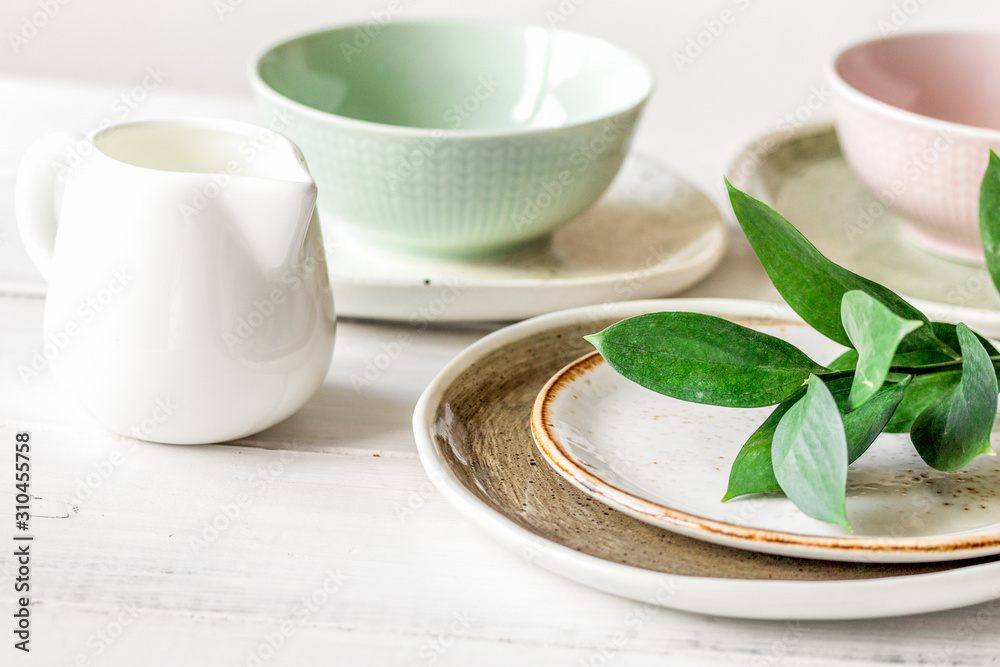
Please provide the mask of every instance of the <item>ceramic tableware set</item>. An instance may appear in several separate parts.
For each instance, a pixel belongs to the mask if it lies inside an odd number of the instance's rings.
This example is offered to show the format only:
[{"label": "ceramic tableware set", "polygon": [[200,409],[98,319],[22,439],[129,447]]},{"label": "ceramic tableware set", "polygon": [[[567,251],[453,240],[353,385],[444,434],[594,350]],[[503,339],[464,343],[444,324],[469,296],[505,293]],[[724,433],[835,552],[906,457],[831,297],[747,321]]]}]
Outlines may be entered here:
[{"label": "ceramic tableware set", "polygon": [[[333,28],[282,41],[253,60],[249,77],[268,118],[266,127],[206,118],[150,121],[107,127],[87,137],[59,134],[40,139],[26,154],[17,179],[17,217],[24,245],[48,283],[44,334],[67,344],[51,366],[58,383],[113,432],[158,442],[188,444],[233,440],[267,428],[297,411],[320,386],[332,359],[335,293],[340,315],[418,322],[530,319],[489,335],[459,355],[428,387],[415,409],[413,427],[421,460],[443,495],[490,534],[526,558],[573,580],[636,599],[699,612],[761,618],[857,618],[932,611],[1000,597],[981,582],[1000,573],[999,465],[978,459],[958,491],[944,475],[930,479],[900,447],[857,467],[852,534],[805,517],[783,497],[770,495],[721,504],[727,459],[765,414],[682,404],[641,389],[613,373],[582,337],[630,315],[659,310],[704,312],[747,322],[821,357],[837,354],[790,312],[761,303],[719,300],[642,301],[682,290],[714,269],[725,247],[725,219],[705,195],[630,144],[653,83],[652,73],[630,53],[599,39],[544,28],[461,22],[397,22],[358,42],[363,26]],[[744,152],[728,174],[735,184],[780,209],[831,257],[861,273],[895,273],[879,253],[920,259],[902,294],[1000,333],[1000,305],[973,294],[959,304],[952,293],[980,269],[976,194],[990,148],[1000,148],[999,88],[976,63],[1000,59],[1000,36],[929,33],[869,42],[844,50],[827,72],[838,96],[837,127],[814,126],[763,138]]]}]

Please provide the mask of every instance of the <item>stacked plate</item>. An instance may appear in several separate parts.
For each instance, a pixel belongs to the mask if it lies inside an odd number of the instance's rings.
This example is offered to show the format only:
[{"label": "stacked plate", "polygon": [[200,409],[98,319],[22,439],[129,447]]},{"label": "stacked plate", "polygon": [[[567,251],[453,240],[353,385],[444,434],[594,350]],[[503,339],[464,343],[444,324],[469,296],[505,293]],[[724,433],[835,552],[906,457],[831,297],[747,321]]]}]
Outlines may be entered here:
[{"label": "stacked plate", "polygon": [[906,437],[883,434],[867,455],[852,466],[848,484],[848,510],[854,533],[809,519],[779,493],[722,502],[731,462],[741,445],[767,415],[768,409],[739,410],[684,403],[650,392],[615,374],[582,338],[626,317],[663,310],[702,312],[732,319],[791,341],[817,361],[831,361],[841,350],[800,322],[791,311],[749,301],[679,299],[621,303],[570,310],[529,320],[489,335],[458,356],[427,389],[415,409],[414,426],[420,456],[431,477],[446,497],[488,532],[528,560],[581,583],[641,601],[697,612],[748,618],[844,619],[923,613],[1000,598],[1000,587],[985,584],[1000,575],[1000,467],[997,457],[982,457],[960,474],[939,473],[922,464]]},{"label": "stacked plate", "polygon": [[[843,350],[805,325],[791,310],[756,302],[711,299],[639,301],[578,308],[525,321],[488,336],[455,359],[423,394],[413,419],[422,462],[445,496],[489,533],[530,561],[583,584],[641,601],[691,611],[746,618],[845,619],[925,613],[999,598],[1000,553],[1000,458],[982,456],[960,473],[942,473],[925,466],[905,435],[882,434],[870,451],[850,468],[847,508],[853,532],[808,518],[780,493],[722,501],[734,455],[771,409],[740,410],[684,403],[646,390],[616,374],[582,337],[625,318],[654,310],[694,311],[726,317],[790,341],[819,362],[832,360]],[[832,125],[815,125],[764,137],[739,155],[728,175],[735,185],[775,207],[835,262],[894,289],[935,319],[964,322],[988,335],[1000,336],[1000,303],[984,268],[933,255],[909,241],[901,216],[880,206],[846,164]]]},{"label": "stacked plate", "polygon": [[663,296],[681,291],[706,276],[719,263],[726,248],[727,232],[724,217],[706,195],[655,160],[633,152],[626,159],[612,186],[592,208],[552,234],[544,243],[517,254],[476,261],[435,260],[390,253],[354,240],[343,226],[332,225],[325,229],[328,263],[339,316],[417,322],[512,321],[570,307],[620,300]]}]

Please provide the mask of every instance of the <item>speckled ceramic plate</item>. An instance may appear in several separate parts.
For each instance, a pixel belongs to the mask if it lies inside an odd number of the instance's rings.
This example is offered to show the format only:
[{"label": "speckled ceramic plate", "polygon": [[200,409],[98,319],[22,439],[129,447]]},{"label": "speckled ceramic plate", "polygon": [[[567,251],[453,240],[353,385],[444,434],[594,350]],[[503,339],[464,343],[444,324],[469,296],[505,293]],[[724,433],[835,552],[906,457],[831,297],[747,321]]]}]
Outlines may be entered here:
[{"label": "speckled ceramic plate", "polygon": [[329,269],[338,315],[404,321],[496,321],[515,320],[570,307],[619,300],[665,296],[687,288],[711,272],[724,253],[728,232],[722,215],[706,195],[650,158],[631,154],[605,196],[587,212],[553,233],[546,242],[531,250],[491,260],[461,262],[437,261],[384,253],[352,240],[337,223],[324,220]]},{"label": "speckled ceramic plate", "polygon": [[414,431],[421,462],[444,497],[481,529],[530,562],[575,581],[639,601],[702,613],[748,618],[843,619],[915,614],[952,608],[1000,598],[1000,585],[989,585],[1000,577],[1000,559],[988,558],[957,562],[908,564],[850,563],[790,558],[722,546],[657,527],[610,508],[572,486],[539,457],[530,433],[530,413],[535,397],[553,375],[592,348],[581,338],[625,317],[660,310],[694,310],[746,321],[789,318],[793,314],[764,303],[718,300],[658,300],[594,306],[542,316],[492,333],[460,354],[427,386],[414,411]]},{"label": "speckled ceramic plate", "polygon": [[[920,562],[958,560],[1000,553],[1000,456],[979,456],[964,470],[948,473],[935,470],[923,463],[905,434],[882,434],[848,472],[847,511],[854,532],[807,517],[781,494],[758,494],[722,503],[734,455],[773,408],[735,409],[689,403],[656,394],[620,376],[595,352],[573,362],[554,376],[537,397],[532,414],[532,432],[543,457],[564,477],[585,493],[614,508],[648,522],[688,536],[729,546],[788,556],[862,562]],[[793,343],[818,363],[828,363],[844,350],[804,324],[794,322],[773,324],[755,323],[754,328]],[[993,438],[1000,445],[1000,431]]]},{"label": "speckled ceramic plate", "polygon": [[779,132],[763,137],[745,149],[729,168],[729,178],[733,184],[768,203],[781,213],[831,259],[855,272],[888,286],[905,297],[934,320],[964,322],[982,334],[1000,337],[1000,299],[984,266],[965,264],[930,253],[909,240],[901,225],[901,216],[883,206],[858,180],[844,159],[833,126],[824,124]]}]

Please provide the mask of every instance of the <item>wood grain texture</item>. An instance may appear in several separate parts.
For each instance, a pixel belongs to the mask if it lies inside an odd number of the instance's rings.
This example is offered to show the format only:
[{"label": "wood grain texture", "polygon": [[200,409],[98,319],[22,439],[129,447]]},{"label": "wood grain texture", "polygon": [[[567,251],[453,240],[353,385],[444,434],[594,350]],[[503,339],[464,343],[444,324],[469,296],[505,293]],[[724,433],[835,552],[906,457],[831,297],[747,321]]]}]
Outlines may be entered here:
[{"label": "wood grain texture", "polygon": [[[955,641],[954,664],[983,664],[1000,646],[1000,621],[996,604],[920,617],[867,622],[792,624],[715,619],[650,607],[573,585],[490,543],[440,499],[415,459],[272,450],[225,445],[194,448],[156,445],[111,437],[37,433],[36,561],[38,645],[74,654],[87,649],[87,638],[130,604],[147,625],[145,630],[121,634],[121,660],[141,654],[142,638],[164,631],[182,645],[218,658],[217,664],[241,664],[246,652],[287,620],[312,629],[292,639],[276,664],[322,664],[326,652],[342,645],[349,655],[403,665],[424,663],[418,652],[431,637],[448,637],[456,618],[471,618],[454,652],[440,656],[439,664],[460,664],[476,652],[513,642],[523,651],[494,655],[550,656],[577,661],[610,646],[626,664],[647,664],[653,656],[677,658],[684,664],[750,664],[780,649],[784,664],[847,664],[817,657],[842,655],[882,662],[916,662]],[[66,620],[69,632],[57,636],[44,630]],[[159,664],[170,664],[180,647],[170,646]],[[314,598],[329,579],[332,591]],[[12,566],[6,554],[0,568],[8,573]],[[317,599],[306,619],[301,611]]]},{"label": "wood grain texture", "polygon": [[[1000,610],[992,604],[924,616],[876,621],[794,624],[717,619],[644,606],[564,581],[492,543],[441,499],[415,458],[409,415],[422,387],[447,361],[488,329],[411,331],[369,323],[341,322],[333,366],[320,393],[294,418],[236,445],[185,448],[142,443],[106,434],[60,392],[46,371],[25,384],[16,376],[17,365],[41,342],[42,299],[19,296],[39,292],[39,279],[23,260],[10,214],[0,211],[0,278],[22,284],[22,290],[0,297],[0,439],[4,453],[15,429],[30,428],[36,442],[34,650],[29,659],[0,644],[0,665],[64,666],[81,656],[92,666],[249,665],[287,621],[293,630],[263,665],[598,665],[719,667],[737,665],[989,665],[1000,655]],[[32,138],[56,129],[86,128],[105,114],[117,89],[2,79],[0,98],[32,101],[4,109],[11,114],[0,129],[0,166],[10,169]],[[721,269],[689,295],[773,298],[773,291],[744,243],[734,244]],[[256,117],[250,99],[217,103],[161,90],[137,114]],[[355,392],[350,380],[402,332],[414,337],[376,381]],[[245,501],[220,535],[196,553],[191,544],[242,495]],[[0,549],[0,615],[10,614],[12,564],[8,548]],[[330,573],[343,576],[343,584],[303,620],[301,611]],[[11,486],[0,483],[0,526],[11,525]],[[11,480],[11,460],[0,458],[0,480]],[[456,621],[467,617],[470,626],[456,634]],[[109,644],[99,638],[121,631]]]}]

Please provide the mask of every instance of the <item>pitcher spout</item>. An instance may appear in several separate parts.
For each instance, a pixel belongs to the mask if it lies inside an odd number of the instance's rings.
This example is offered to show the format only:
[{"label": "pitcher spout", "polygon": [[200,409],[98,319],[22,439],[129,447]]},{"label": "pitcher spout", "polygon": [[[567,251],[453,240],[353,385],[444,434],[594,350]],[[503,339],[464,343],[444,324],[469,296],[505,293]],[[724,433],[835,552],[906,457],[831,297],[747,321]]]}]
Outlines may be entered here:
[{"label": "pitcher spout", "polygon": [[266,275],[284,274],[291,271],[298,260],[316,204],[317,189],[314,181],[289,181],[269,179],[254,179],[243,186],[243,191],[235,194],[229,203],[233,210],[230,219],[245,243],[251,256]]}]

